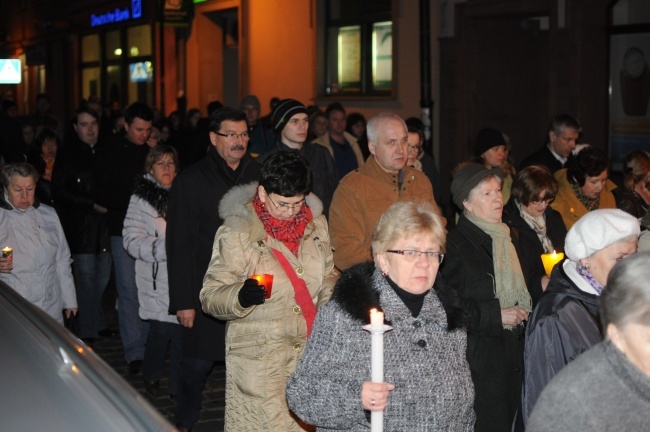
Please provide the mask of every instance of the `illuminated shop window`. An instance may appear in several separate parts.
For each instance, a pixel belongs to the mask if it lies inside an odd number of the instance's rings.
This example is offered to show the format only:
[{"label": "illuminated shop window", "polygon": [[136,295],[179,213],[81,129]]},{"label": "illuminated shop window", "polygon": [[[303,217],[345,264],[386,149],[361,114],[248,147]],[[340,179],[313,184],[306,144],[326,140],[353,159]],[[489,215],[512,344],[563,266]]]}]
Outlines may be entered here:
[{"label": "illuminated shop window", "polygon": [[393,74],[393,51],[392,0],[331,0],[327,2],[326,41],[326,66],[324,94],[335,96],[355,95],[368,96],[390,96],[392,92]]}]

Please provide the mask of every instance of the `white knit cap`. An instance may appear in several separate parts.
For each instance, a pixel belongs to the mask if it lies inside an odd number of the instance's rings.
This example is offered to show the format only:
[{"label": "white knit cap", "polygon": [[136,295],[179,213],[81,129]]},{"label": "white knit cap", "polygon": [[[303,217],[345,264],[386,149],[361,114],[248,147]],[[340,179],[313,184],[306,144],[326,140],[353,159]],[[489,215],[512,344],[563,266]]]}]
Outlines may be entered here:
[{"label": "white knit cap", "polygon": [[580,218],[571,228],[567,234],[565,241],[565,251],[568,258],[574,262],[588,257],[608,246],[632,236],[640,236],[640,223],[636,218],[625,212],[619,209],[601,209],[589,212]]}]

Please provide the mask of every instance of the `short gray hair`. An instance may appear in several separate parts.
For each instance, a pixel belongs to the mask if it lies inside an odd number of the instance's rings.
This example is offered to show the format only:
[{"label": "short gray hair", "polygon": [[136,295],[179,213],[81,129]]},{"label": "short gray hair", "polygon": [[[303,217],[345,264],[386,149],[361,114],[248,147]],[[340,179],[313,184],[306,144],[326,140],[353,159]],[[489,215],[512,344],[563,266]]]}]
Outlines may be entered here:
[{"label": "short gray hair", "polygon": [[644,325],[650,325],[650,279],[650,252],[644,252],[631,255],[620,262],[613,268],[608,277],[606,286],[600,298],[600,318],[604,330],[611,323],[620,329],[630,323],[636,323]]},{"label": "short gray hair", "polygon": [[405,130],[408,130],[406,124],[402,118],[396,114],[389,112],[380,112],[371,118],[368,122],[366,126],[368,141],[376,143],[377,141],[380,126],[385,122],[389,120],[396,120],[401,122],[404,126]]},{"label": "short gray hair", "polygon": [[23,177],[32,177],[36,183],[39,179],[39,175],[37,171],[31,164],[24,162],[18,163],[12,163],[4,165],[0,170],[0,181],[4,187],[8,187],[12,177],[16,175]]},{"label": "short gray hair", "polygon": [[430,234],[439,245],[444,253],[446,242],[446,234],[443,220],[432,204],[427,202],[401,201],[391,205],[381,217],[375,228],[372,239],[372,252],[376,265],[378,265],[376,258],[378,254],[386,252],[392,245],[400,239],[414,235]]}]

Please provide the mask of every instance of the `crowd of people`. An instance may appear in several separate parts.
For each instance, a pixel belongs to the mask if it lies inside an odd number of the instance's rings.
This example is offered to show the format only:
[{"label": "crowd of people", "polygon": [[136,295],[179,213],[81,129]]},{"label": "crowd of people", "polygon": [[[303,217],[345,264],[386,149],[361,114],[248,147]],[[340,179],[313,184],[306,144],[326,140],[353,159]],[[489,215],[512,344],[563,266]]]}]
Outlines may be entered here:
[{"label": "crowd of people", "polygon": [[[2,102],[0,246],[12,249],[0,258],[0,279],[63,325],[73,319],[79,337],[91,348],[98,337],[114,335],[103,320],[102,297],[114,269],[120,335],[130,374],[141,374],[147,393],[158,395],[169,355],[169,392],[176,402],[175,421],[179,430],[190,430],[199,418],[204,384],[215,362],[226,362],[225,430],[368,430],[372,412],[383,411],[386,431],[641,430],[650,404],[650,355],[646,346],[650,329],[649,252],[650,156],[641,149],[626,155],[621,184],[611,181],[611,162],[598,148],[578,143],[583,126],[565,113],[551,119],[545,144],[515,168],[508,135],[490,126],[479,131],[474,142],[474,156],[456,167],[450,189],[457,220],[443,218],[439,175],[433,157],[424,150],[423,122],[384,111],[368,119],[333,102],[324,111],[292,99],[273,98],[271,115],[262,117],[259,98],[248,94],[236,109],[212,102],[205,118],[198,108],[165,116],[139,101],[120,112],[105,111],[97,99],[84,102],[67,126],[50,115],[47,95],[38,95],[37,114],[21,123],[11,100]],[[391,328],[384,338],[384,382],[371,381],[370,337],[365,330],[374,308]],[[567,255],[547,269],[541,256]],[[616,410],[617,400],[631,400],[624,414]],[[30,142],[22,124],[34,126]]]}]

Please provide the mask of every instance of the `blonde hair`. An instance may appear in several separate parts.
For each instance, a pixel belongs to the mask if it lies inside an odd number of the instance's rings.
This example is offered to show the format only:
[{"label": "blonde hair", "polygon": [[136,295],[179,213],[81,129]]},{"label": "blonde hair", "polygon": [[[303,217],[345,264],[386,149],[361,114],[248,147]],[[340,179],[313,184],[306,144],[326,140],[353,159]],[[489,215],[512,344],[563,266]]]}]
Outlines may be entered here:
[{"label": "blonde hair", "polygon": [[375,228],[372,239],[372,252],[375,263],[378,267],[377,255],[385,252],[400,239],[416,235],[431,235],[444,252],[446,241],[446,233],[443,221],[433,205],[427,202],[403,201],[392,204],[381,217]]}]

